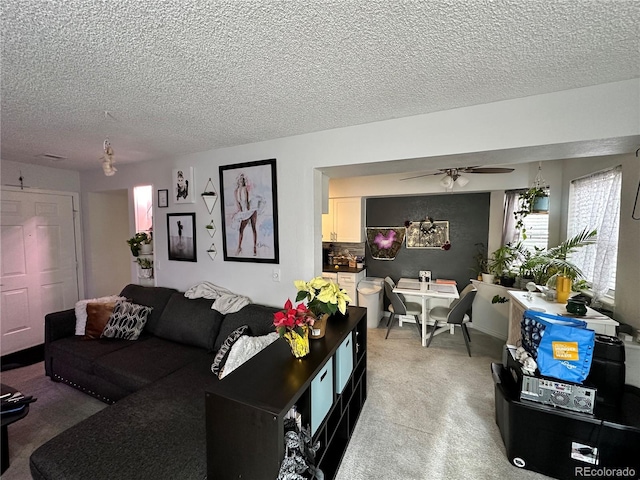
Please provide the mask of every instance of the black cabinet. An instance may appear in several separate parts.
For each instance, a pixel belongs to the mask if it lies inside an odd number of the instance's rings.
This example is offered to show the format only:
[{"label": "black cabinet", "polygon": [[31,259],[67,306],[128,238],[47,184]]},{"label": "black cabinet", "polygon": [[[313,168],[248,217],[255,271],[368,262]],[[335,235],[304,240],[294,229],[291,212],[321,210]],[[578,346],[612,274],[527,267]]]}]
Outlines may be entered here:
[{"label": "black cabinet", "polygon": [[349,307],[347,316],[335,316],[330,319],[324,339],[310,340],[310,354],[301,359],[294,359],[286,342],[281,339],[275,342],[230,374],[206,392],[207,466],[208,478],[218,480],[230,479],[273,480],[277,477],[281,462],[284,457],[284,417],[294,405],[302,416],[302,424],[307,427],[311,422],[313,408],[311,386],[313,381],[320,372],[326,371],[327,362],[331,362],[334,375],[339,367],[336,363],[336,351],[351,334],[353,353],[353,370],[341,393],[337,391],[334,382],[329,409],[313,435],[315,441],[320,441],[320,449],[317,454],[317,462],[328,480],[334,478],[367,396],[366,377],[366,309],[359,307]]},{"label": "black cabinet", "polygon": [[491,367],[495,385],[495,419],[504,442],[508,459],[514,466],[562,479],[595,478],[636,478],[640,471],[640,389],[627,385],[619,408],[601,407],[597,416],[563,409],[519,399],[519,389],[508,371],[501,365],[493,363]]}]

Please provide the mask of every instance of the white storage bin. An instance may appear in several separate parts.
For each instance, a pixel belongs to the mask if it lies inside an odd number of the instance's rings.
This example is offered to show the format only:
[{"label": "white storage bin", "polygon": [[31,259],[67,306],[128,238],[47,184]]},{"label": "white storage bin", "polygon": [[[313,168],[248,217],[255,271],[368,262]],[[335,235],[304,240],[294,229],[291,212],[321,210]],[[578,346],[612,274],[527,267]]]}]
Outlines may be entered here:
[{"label": "white storage bin", "polygon": [[336,387],[336,393],[341,395],[353,370],[353,335],[351,332],[345,339],[335,353]]},{"label": "white storage bin", "polygon": [[315,433],[333,404],[333,388],[334,384],[333,365],[333,361],[327,361],[325,365],[311,382],[311,435]]}]

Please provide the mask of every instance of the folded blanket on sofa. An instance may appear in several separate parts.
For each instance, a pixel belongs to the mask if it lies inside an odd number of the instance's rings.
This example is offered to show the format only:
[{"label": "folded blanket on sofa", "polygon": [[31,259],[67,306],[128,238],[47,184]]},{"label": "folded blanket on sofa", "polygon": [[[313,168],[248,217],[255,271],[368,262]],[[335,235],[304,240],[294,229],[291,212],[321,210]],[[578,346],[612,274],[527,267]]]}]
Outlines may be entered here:
[{"label": "folded blanket on sofa", "polygon": [[245,296],[236,294],[222,287],[220,287],[210,282],[202,282],[188,289],[183,296],[191,299],[200,298],[213,299],[214,301],[212,308],[224,314],[237,312],[245,306],[251,303],[251,300]]}]

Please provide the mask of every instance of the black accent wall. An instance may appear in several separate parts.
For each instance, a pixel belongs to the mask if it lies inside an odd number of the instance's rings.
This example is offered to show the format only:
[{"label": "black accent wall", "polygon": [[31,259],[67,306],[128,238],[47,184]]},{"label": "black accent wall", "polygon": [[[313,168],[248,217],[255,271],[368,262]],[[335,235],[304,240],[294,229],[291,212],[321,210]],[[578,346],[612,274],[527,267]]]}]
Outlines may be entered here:
[{"label": "black accent wall", "polygon": [[486,249],[488,242],[490,199],[490,193],[474,193],[470,194],[455,194],[373,198],[366,199],[366,227],[403,227],[406,220],[413,221],[423,220],[428,216],[437,221],[449,221],[451,249],[447,250],[435,249],[407,249],[404,243],[395,260],[391,261],[373,259],[368,245],[366,245],[366,260],[367,276],[378,277],[390,276],[396,282],[401,277],[418,278],[419,270],[431,270],[433,279],[443,278],[456,280],[459,291],[466,286],[474,275],[471,268],[474,264],[473,258],[477,251],[476,243],[483,243]]}]

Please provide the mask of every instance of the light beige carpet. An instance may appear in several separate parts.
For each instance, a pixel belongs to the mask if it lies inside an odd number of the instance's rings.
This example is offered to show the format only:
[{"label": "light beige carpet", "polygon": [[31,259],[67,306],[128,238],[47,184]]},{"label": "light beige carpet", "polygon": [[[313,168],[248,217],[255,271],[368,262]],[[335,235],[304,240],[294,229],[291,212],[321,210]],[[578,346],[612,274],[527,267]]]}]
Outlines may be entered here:
[{"label": "light beige carpet", "polygon": [[[368,397],[337,475],[337,480],[486,479],[544,479],[549,477],[518,469],[509,463],[494,418],[493,383],[489,366],[492,361],[500,361],[503,342],[471,329],[473,357],[468,358],[461,333],[436,335],[430,348],[421,347],[415,325],[406,324],[401,328],[396,325],[385,341],[386,328],[368,329]],[[38,398],[27,417],[9,427],[10,467],[2,476],[2,480],[24,480],[30,478],[28,459],[33,450],[60,432],[100,410],[107,405],[63,384],[51,382],[44,374],[43,362],[2,373],[1,381]]]}]

